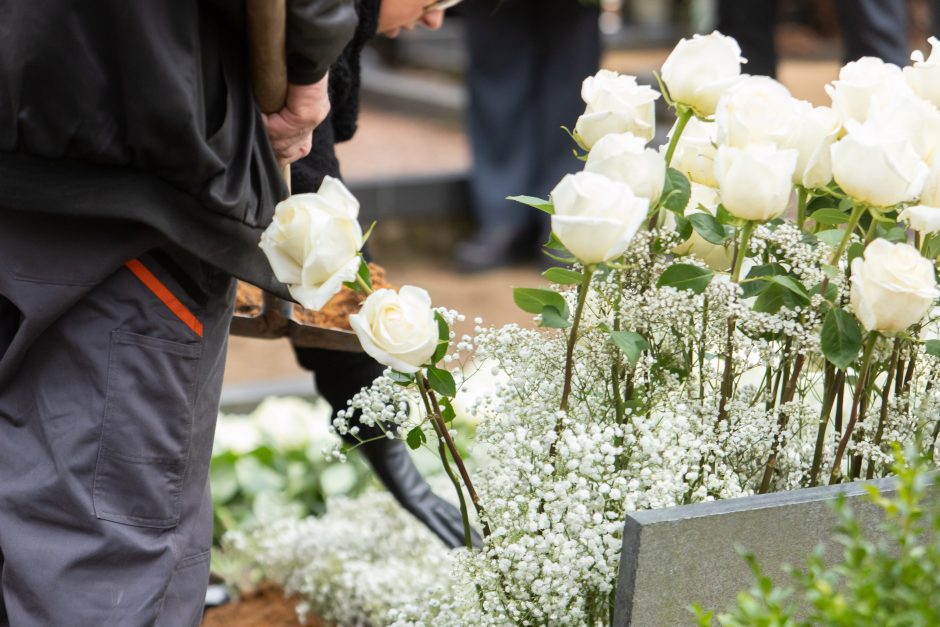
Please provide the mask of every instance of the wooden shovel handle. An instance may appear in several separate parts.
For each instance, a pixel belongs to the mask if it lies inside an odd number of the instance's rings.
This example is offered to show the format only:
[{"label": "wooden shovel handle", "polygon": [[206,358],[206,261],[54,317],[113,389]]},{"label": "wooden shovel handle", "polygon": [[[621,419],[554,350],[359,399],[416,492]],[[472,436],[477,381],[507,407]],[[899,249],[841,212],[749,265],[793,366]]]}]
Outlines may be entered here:
[{"label": "wooden shovel handle", "polygon": [[[286,40],[286,0],[246,0],[246,10],[251,62],[251,71],[257,105],[264,114],[271,114],[280,111],[286,103],[288,81],[287,76],[285,38]],[[285,180],[290,188],[290,166],[286,165],[283,171]]]}]

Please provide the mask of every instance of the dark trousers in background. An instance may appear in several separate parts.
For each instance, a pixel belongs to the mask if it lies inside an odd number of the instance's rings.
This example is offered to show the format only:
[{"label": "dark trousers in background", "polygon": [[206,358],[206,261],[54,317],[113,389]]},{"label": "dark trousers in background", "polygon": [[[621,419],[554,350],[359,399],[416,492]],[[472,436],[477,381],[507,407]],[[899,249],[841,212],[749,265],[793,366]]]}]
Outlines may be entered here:
[{"label": "dark trousers in background", "polygon": [[[874,56],[903,67],[908,64],[910,51],[907,36],[907,12],[905,0],[836,0],[843,41],[843,63],[856,60],[864,56]],[[778,57],[775,46],[774,29],[777,20],[778,0],[719,0],[717,30],[737,39],[748,62],[743,68],[748,74],[776,76]]]},{"label": "dark trousers in background", "polygon": [[126,626],[194,627],[200,623],[209,573],[212,515],[208,476],[234,293],[232,278],[171,245],[154,230],[129,222],[44,216],[0,210],[0,626],[28,627],[121,625]]},{"label": "dark trousers in background", "polygon": [[580,97],[580,82],[597,71],[600,57],[600,40],[597,10],[583,6],[575,0],[475,0],[464,5],[469,55],[467,72],[470,96],[468,118],[474,161],[471,184],[473,201],[479,226],[486,233],[531,231],[530,241],[548,234],[547,222],[539,211],[505,200],[507,196],[525,194],[545,197],[564,174],[580,170],[583,166],[572,156],[574,145],[561,126],[572,128],[585,107]]}]

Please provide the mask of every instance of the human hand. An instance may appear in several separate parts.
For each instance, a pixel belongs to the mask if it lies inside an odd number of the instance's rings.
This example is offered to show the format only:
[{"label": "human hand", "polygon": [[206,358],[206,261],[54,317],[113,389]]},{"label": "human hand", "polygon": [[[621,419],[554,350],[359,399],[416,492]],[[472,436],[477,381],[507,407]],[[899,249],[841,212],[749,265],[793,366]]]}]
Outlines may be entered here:
[{"label": "human hand", "polygon": [[312,144],[312,132],[327,116],[330,110],[330,104],[328,96],[328,83],[329,73],[316,83],[306,85],[288,84],[286,104],[281,111],[263,116],[268,136],[277,158],[282,167],[300,159],[309,154]]}]

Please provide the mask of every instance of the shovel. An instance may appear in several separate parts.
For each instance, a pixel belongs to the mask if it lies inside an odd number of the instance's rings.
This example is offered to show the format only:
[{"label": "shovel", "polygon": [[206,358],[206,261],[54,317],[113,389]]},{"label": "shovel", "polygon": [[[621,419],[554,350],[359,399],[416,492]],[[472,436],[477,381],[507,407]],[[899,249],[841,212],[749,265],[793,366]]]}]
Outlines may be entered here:
[{"label": "shovel", "polygon": [[[286,0],[246,0],[246,9],[251,65],[251,72],[256,101],[260,110],[266,114],[276,113],[282,109],[286,101],[287,87],[287,77],[285,43],[286,31]],[[330,349],[351,352],[363,352],[356,335],[350,331],[301,324],[292,319],[293,305],[269,293],[264,292],[261,313],[256,317],[234,316],[230,327],[231,335],[261,338],[290,337],[295,346]],[[290,165],[286,165],[281,172],[290,190]]]}]

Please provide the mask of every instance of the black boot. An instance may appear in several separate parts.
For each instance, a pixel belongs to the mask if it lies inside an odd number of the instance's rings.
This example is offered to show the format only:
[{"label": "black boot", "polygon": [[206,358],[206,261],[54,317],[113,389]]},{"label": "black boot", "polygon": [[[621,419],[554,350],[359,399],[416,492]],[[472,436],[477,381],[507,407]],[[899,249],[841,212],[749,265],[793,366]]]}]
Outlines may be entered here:
[{"label": "black boot", "polygon": [[[415,466],[404,443],[399,440],[382,439],[359,445],[357,449],[363,454],[382,483],[402,506],[419,520],[450,548],[465,546],[462,516],[457,508],[436,495]],[[318,391],[332,407],[334,416],[338,410],[346,408],[349,399],[383,373],[385,368],[366,354],[294,347],[299,364],[314,373]],[[361,439],[369,439],[382,434],[376,426],[371,428],[361,425]],[[472,541],[475,546],[482,546],[480,536],[473,530]],[[358,444],[358,440],[346,435],[345,440],[351,444]]]}]

